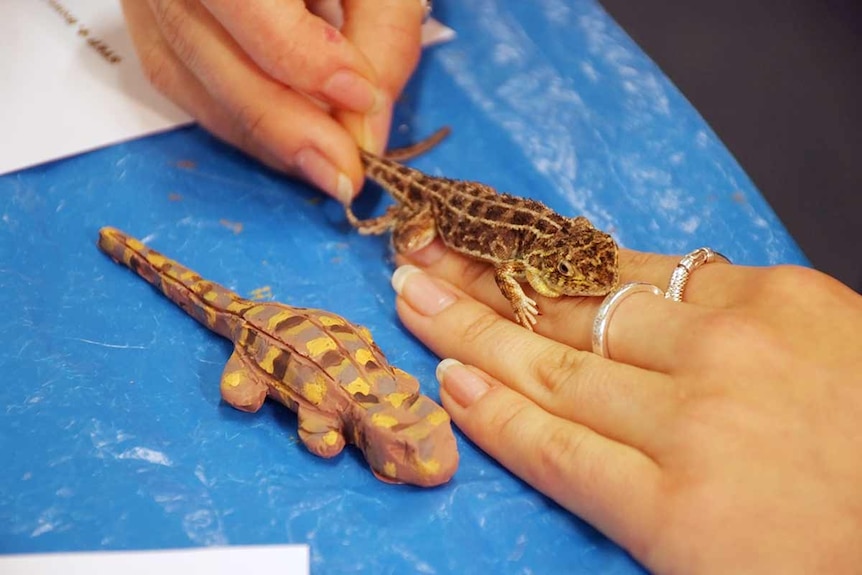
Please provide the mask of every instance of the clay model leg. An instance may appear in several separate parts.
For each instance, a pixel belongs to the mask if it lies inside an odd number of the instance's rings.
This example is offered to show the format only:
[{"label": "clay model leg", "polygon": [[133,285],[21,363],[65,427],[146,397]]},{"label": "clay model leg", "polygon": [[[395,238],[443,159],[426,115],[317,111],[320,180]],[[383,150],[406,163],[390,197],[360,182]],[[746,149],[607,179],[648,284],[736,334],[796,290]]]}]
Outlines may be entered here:
[{"label": "clay model leg", "polygon": [[394,229],[392,237],[392,245],[398,253],[407,254],[418,250],[430,244],[437,235],[436,225],[430,205],[426,205],[412,214],[402,214],[402,219]]},{"label": "clay model leg", "polygon": [[323,413],[312,408],[300,405],[297,411],[299,424],[298,429],[300,439],[311,452],[321,457],[330,458],[340,453],[345,445],[345,439],[341,430],[341,423],[336,417]]},{"label": "clay model leg", "polygon": [[221,395],[225,402],[237,409],[248,412],[255,412],[259,410],[266,398],[268,386],[263,376],[254,370],[250,361],[246,358],[243,349],[236,346],[223,371],[220,385]]},{"label": "clay model leg", "polygon": [[495,268],[495,280],[503,295],[508,299],[512,306],[517,320],[522,326],[532,331],[532,327],[536,322],[536,317],[539,313],[535,301],[527,297],[516,278],[523,276],[523,266],[514,262],[505,262]]}]

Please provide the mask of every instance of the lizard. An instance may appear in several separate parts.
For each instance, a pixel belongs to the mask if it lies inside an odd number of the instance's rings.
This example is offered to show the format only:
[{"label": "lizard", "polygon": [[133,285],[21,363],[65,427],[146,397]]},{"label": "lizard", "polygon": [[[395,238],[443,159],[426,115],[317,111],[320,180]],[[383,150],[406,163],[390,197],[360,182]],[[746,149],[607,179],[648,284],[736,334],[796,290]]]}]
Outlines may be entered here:
[{"label": "lizard", "polygon": [[448,413],[430,398],[420,393],[419,383],[413,376],[389,363],[367,329],[329,311],[248,300],[145,246],[142,242],[114,228],[101,228],[97,246],[115,261],[130,268],[207,328],[235,343],[221,377],[220,389],[222,400],[241,411],[256,412],[268,397],[297,412],[299,438],[311,453],[328,459],[340,453],[347,442],[359,447],[375,476],[382,481],[430,487],[448,482],[458,466],[458,452]]},{"label": "lizard", "polygon": [[562,296],[605,296],[619,284],[619,247],[610,235],[598,229],[584,216],[568,217],[558,214],[539,201],[499,192],[483,183],[432,176],[400,163],[434,146],[448,134],[448,128],[443,128],[425,140],[410,147],[392,151],[381,157],[360,149],[366,177],[384,188],[396,201],[381,216],[362,220],[356,217],[349,202],[344,206],[348,221],[363,235],[377,235],[392,231],[392,245],[398,253],[408,255],[426,246],[438,235],[447,247],[459,253],[493,265],[496,284],[511,305],[516,319],[525,328],[532,330],[539,312],[536,301],[526,295],[520,282],[526,281],[539,295],[554,298]]}]

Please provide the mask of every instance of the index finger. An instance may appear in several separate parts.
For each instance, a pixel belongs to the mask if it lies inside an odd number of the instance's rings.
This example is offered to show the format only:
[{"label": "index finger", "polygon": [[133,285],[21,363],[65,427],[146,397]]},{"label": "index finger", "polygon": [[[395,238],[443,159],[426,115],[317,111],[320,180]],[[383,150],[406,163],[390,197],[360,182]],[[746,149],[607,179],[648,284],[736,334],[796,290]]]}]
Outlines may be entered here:
[{"label": "index finger", "polygon": [[376,110],[365,115],[353,113],[342,113],[338,117],[364,149],[381,154],[386,146],[391,120],[393,103],[403,89],[418,63],[421,52],[421,25],[425,10],[421,0],[345,0],[344,5],[344,24],[341,31],[369,60],[374,69],[382,95],[382,105]]}]

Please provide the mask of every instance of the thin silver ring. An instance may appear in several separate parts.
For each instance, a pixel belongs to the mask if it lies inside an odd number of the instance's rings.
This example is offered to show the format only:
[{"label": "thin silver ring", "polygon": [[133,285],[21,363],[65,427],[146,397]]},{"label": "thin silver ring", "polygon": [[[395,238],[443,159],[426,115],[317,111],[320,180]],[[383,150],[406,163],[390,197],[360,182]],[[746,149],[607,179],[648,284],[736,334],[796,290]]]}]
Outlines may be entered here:
[{"label": "thin silver ring", "polygon": [[716,262],[731,263],[728,257],[707,247],[701,247],[684,256],[677,265],[672,274],[665,294],[665,298],[672,301],[681,302],[686,285],[692,273],[701,266],[710,263]]},{"label": "thin silver ring", "polygon": [[647,292],[660,297],[664,296],[662,290],[656,286],[648,283],[638,282],[633,282],[624,284],[607,295],[603,301],[594,320],[592,335],[592,349],[594,353],[609,359],[607,334],[610,321],[616,309],[625,298],[636,293]]}]

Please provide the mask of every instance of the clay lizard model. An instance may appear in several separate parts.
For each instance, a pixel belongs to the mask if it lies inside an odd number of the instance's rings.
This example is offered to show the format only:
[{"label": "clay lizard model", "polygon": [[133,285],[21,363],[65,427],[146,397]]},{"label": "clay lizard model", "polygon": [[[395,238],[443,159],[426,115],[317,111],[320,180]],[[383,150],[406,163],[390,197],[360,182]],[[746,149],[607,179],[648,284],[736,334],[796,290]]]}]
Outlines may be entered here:
[{"label": "clay lizard model", "polygon": [[447,248],[494,265],[496,283],[513,308],[517,322],[531,330],[538,314],[536,302],[525,294],[519,282],[525,280],[538,293],[546,297],[573,296],[604,296],[619,283],[618,248],[611,236],[597,229],[584,217],[569,218],[558,214],[538,201],[500,193],[480,183],[430,176],[394,161],[414,156],[435,145],[449,132],[444,128],[426,140],[409,148],[390,152],[385,159],[363,151],[361,155],[367,177],[382,186],[397,201],[382,216],[365,220],[357,219],[349,205],[345,207],[348,220],[361,234],[382,234],[391,229],[393,246],[400,253],[407,254],[428,245],[438,234]]},{"label": "clay lizard model", "polygon": [[128,266],[202,324],[236,344],[221,377],[221,395],[226,402],[241,411],[256,412],[267,396],[298,412],[299,438],[313,454],[329,458],[339,453],[347,441],[356,445],[363,453],[374,474],[383,481],[433,486],[448,482],[458,466],[458,453],[448,414],[436,403],[420,393],[416,378],[389,364],[367,329],[327,311],[288,306],[280,303],[249,301],[152,250],[115,228],[101,228],[98,246],[117,262]]}]

